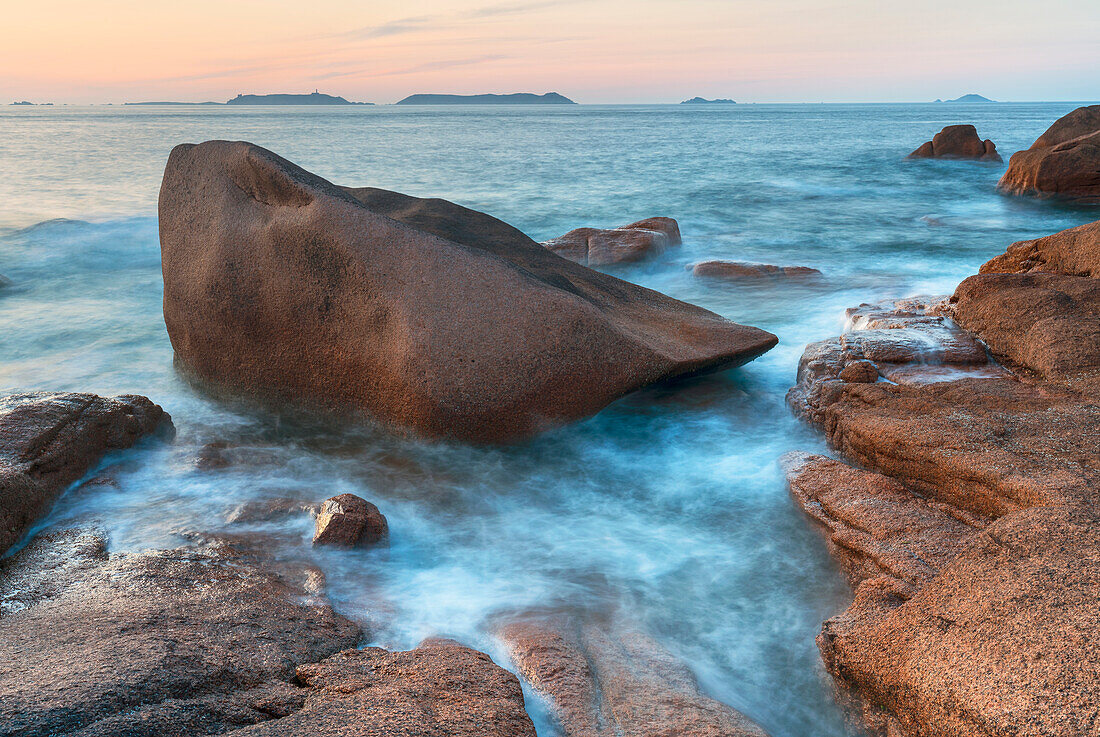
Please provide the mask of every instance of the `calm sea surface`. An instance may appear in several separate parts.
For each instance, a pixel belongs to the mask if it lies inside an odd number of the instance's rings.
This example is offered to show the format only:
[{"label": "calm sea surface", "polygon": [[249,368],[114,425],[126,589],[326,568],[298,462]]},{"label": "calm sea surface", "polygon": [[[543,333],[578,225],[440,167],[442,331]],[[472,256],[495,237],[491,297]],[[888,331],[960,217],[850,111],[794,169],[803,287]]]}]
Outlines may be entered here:
[{"label": "calm sea surface", "polygon": [[[1003,164],[903,160],[905,155],[948,123],[971,122],[1009,159],[1075,103],[973,105],[608,106],[448,108],[0,108],[0,272],[15,283],[0,292],[0,387],[146,394],[173,414],[179,437],[113,457],[104,470],[115,482],[87,486],[63,498],[45,524],[95,517],[109,529],[116,551],[182,544],[181,531],[218,531],[228,510],[243,501],[288,496],[310,502],[351,491],[377,503],[391,522],[390,551],[312,551],[310,518],[234,528],[268,534],[277,557],[310,559],[325,571],[336,608],[369,627],[373,643],[407,649],[427,635],[448,634],[506,659],[489,632],[494,615],[541,605],[634,621],[691,664],[707,692],[749,714],[777,737],[847,734],[813,640],[823,620],[846,606],[851,594],[820,537],[790,499],[775,459],[788,449],[824,450],[820,436],[791,417],[783,402],[805,343],[838,333],[846,306],[886,297],[945,292],[1010,243],[1093,220],[1097,213],[1000,196],[994,192]],[[178,377],[162,319],[156,200],[164,161],[175,143],[245,138],[338,183],[443,197],[503,218],[541,241],[579,226],[612,226],[659,214],[678,218],[686,242],[655,261],[612,273],[780,335],[780,346],[748,366],[678,386],[637,393],[587,420],[509,449],[418,443],[364,428],[325,427],[228,408],[192,389]],[[740,286],[695,280],[684,266],[707,256],[817,267],[827,274],[822,283]],[[200,471],[195,457],[210,442],[227,442],[234,466]],[[542,736],[555,733],[536,698],[530,705]]]}]

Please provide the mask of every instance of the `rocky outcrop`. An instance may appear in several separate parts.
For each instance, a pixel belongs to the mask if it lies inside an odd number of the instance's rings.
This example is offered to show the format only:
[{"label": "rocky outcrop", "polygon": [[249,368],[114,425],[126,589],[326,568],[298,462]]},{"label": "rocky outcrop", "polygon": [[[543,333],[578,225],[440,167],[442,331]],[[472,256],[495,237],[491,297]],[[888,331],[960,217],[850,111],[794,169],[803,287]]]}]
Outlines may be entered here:
[{"label": "rocky outcrop", "polygon": [[1017,195],[1053,196],[1088,203],[1100,203],[1100,104],[1077,109],[1055,122],[1029,149],[1012,154],[1008,168],[997,186],[1004,192]]},{"label": "rocky outcrop", "polygon": [[673,218],[655,217],[611,229],[579,228],[543,243],[546,248],[567,259],[589,266],[602,266],[639,261],[661,252],[667,248],[681,244],[681,237],[677,223]]},{"label": "rocky outcrop", "polygon": [[270,719],[300,709],[305,694],[292,684],[296,664],[314,662],[358,642],[360,629],[319,601],[303,600],[303,594],[226,547],[185,548],[134,554],[107,554],[104,536],[93,530],[82,529],[39,535],[21,552],[0,564],[0,733],[28,737],[78,734],[82,737],[118,735],[207,734]]},{"label": "rocky outcrop", "polygon": [[676,377],[737,365],[758,356],[777,342],[773,335],[564,260],[497,219],[439,200],[423,200],[385,191],[341,189],[265,150],[247,143],[209,142],[176,147],[167,164],[160,201],[165,322],[178,358],[193,375],[223,391],[262,399],[365,412],[393,427],[429,436],[488,442],[512,441],[594,413],[610,402],[641,387]]},{"label": "rocky outcrop", "polygon": [[[825,531],[831,548],[858,588],[851,608],[826,622],[818,641],[827,666],[875,734],[932,737],[967,735],[1093,735],[1100,716],[1100,657],[1092,646],[1100,637],[1100,457],[1094,429],[1100,425],[1100,383],[1097,379],[1096,279],[1086,275],[1088,233],[1067,233],[1017,245],[962,283],[950,301],[920,300],[857,308],[850,316],[850,332],[806,349],[791,406],[826,431],[832,446],[863,469],[820,456],[797,454],[785,459],[791,491],[802,507]],[[974,352],[970,345],[987,346],[1011,371]],[[880,377],[868,384],[868,362]],[[856,365],[860,382],[844,377]],[[920,354],[904,347],[926,346]]]},{"label": "rocky outcrop", "polygon": [[709,277],[736,280],[749,279],[754,280],[779,278],[802,279],[820,277],[822,272],[814,268],[802,266],[780,266],[765,264],[724,260],[709,260],[694,264],[691,268],[694,276],[701,277]]},{"label": "rocky outcrop", "polygon": [[0,556],[20,539],[30,527],[47,512],[56,500],[69,486],[90,470],[107,452],[128,448],[159,428],[171,428],[170,417],[157,405],[142,396],[101,397],[93,394],[65,393],[22,393],[0,398]]},{"label": "rocky outcrop", "polygon": [[385,539],[388,535],[388,522],[376,506],[353,494],[345,493],[328,499],[321,505],[316,522],[316,530],[313,539],[313,545],[329,545],[341,547],[350,547],[375,544]]},{"label": "rocky outcrop", "polygon": [[498,632],[507,645],[515,665],[536,690],[550,701],[565,736],[573,737],[765,737],[766,733],[739,712],[702,694],[691,671],[652,639],[634,631],[612,633],[563,615],[529,615],[504,624]]},{"label": "rocky outcrop", "polygon": [[990,260],[979,269],[980,273],[1028,273],[1039,272],[1100,278],[1100,220],[1040,238],[1013,243],[1005,253]]},{"label": "rocky outcrop", "polygon": [[996,150],[995,144],[989,139],[982,140],[978,135],[975,127],[969,124],[946,126],[929,141],[923,144],[910,154],[908,158],[941,158],[976,159],[1000,162],[1002,158]]},{"label": "rocky outcrop", "polygon": [[392,652],[377,648],[345,651],[316,664],[299,666],[296,678],[306,687],[304,707],[290,715],[230,733],[234,737],[344,737],[348,735],[375,735],[391,737],[534,737],[535,730],[525,710],[523,695],[518,678],[493,663],[489,656],[449,640],[432,639],[411,651]]}]

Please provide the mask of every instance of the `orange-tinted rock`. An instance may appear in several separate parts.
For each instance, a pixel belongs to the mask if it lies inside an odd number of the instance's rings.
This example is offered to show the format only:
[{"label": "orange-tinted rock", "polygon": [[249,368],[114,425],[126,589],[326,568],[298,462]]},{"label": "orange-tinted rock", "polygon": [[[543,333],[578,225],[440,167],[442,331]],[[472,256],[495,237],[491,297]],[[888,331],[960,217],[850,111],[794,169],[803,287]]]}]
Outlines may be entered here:
[{"label": "orange-tinted rock", "polygon": [[1100,279],[1039,272],[1020,274],[985,273],[969,277],[960,284],[953,298],[955,320],[963,327],[980,336],[995,354],[1018,366],[1024,366],[1049,379],[1071,381],[1082,376],[1087,379],[1100,375]]},{"label": "orange-tinted rock", "polygon": [[774,265],[722,260],[710,260],[695,264],[692,268],[693,275],[701,277],[711,277],[731,279],[790,278],[803,278],[820,276],[821,272],[815,268],[800,266],[778,266]]},{"label": "orange-tinted rock", "polygon": [[[824,430],[831,444],[847,458],[868,469],[891,476],[923,494],[978,515],[999,515],[1040,504],[1077,503],[1100,492],[1093,428],[1100,422],[1100,404],[1069,389],[1023,382],[997,366],[980,363],[973,338],[934,315],[902,316],[914,306],[910,305],[889,321],[880,307],[864,307],[877,323],[895,327],[850,331],[839,337],[808,346],[800,364],[797,385],[787,397],[796,411]],[[844,381],[840,376],[849,364],[869,359],[890,382],[858,383]]]},{"label": "orange-tinted rock", "polygon": [[128,448],[160,427],[171,427],[170,417],[157,405],[142,396],[101,397],[93,394],[63,393],[25,393],[0,398],[0,555],[18,541],[32,524],[45,514],[67,487],[89,471],[107,452]]},{"label": "orange-tinted rock", "polygon": [[305,696],[292,682],[297,664],[315,661],[356,644],[361,634],[358,627],[228,548],[194,548],[109,555],[104,538],[92,529],[39,535],[18,554],[0,563],[0,733],[25,737],[57,737],[71,734],[83,737],[159,737],[163,735],[219,733],[300,709]]},{"label": "orange-tinted rock", "polygon": [[1058,120],[1029,149],[1012,154],[1009,165],[998,186],[1005,193],[1021,195],[1053,196],[1089,203],[1100,203],[1100,105],[1078,109]]},{"label": "orange-tinted rock", "polygon": [[909,158],[957,158],[1002,161],[993,142],[987,139],[983,141],[978,135],[975,126],[966,124],[947,126],[934,136],[932,140],[923,144],[910,154]]},{"label": "orange-tinted rock", "polygon": [[565,616],[530,616],[507,623],[498,632],[508,645],[514,663],[532,686],[549,700],[565,737],[765,737],[765,732],[740,713],[702,694],[691,671],[652,639],[634,631],[610,633],[594,625],[583,624]]},{"label": "orange-tinted rock", "polygon": [[579,228],[543,243],[544,247],[569,260],[589,266],[598,266],[639,261],[661,252],[669,247],[680,245],[681,237],[677,222],[673,218],[655,217],[611,229]]},{"label": "orange-tinted rock", "polygon": [[229,393],[345,411],[362,410],[393,427],[431,436],[490,442],[513,441],[592,414],[627,393],[656,382],[745,363],[775,345],[775,336],[564,260],[497,219],[439,200],[424,200],[376,190],[343,190],[264,149],[246,143],[209,142],[175,148],[166,168],[159,205],[166,324],[178,358],[197,377]]},{"label": "orange-tinted rock", "polygon": [[1100,598],[1100,521],[1093,512],[1048,507],[1023,511],[997,521],[973,537],[939,573],[910,596],[898,592],[888,577],[865,581],[849,610],[827,621],[818,640],[827,666],[886,724],[886,734],[937,737],[1014,735],[1020,737],[1078,736],[1097,735],[1100,702]]},{"label": "orange-tinted rock", "polygon": [[1100,220],[1040,238],[1012,243],[1006,252],[990,260],[980,268],[980,273],[1016,273],[1049,272],[1077,276],[1100,278]]},{"label": "orange-tinted rock", "polygon": [[316,522],[316,529],[313,541],[313,545],[331,545],[345,547],[374,544],[385,539],[388,535],[388,522],[376,506],[353,494],[346,493],[328,499],[321,505]]},{"label": "orange-tinted rock", "polygon": [[832,552],[844,565],[853,584],[886,575],[898,580],[900,590],[914,591],[940,573],[944,566],[959,554],[967,538],[984,526],[984,519],[967,515],[948,505],[921,497],[892,477],[859,469],[827,457],[802,453],[789,453],[782,460],[791,492],[805,511],[826,529]]}]

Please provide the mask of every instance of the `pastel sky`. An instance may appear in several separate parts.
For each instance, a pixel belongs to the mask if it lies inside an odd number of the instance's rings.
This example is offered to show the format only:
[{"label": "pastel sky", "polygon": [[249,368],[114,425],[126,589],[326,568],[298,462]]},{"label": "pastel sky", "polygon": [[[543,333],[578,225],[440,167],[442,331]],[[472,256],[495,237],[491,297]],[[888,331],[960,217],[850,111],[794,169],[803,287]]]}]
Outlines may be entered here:
[{"label": "pastel sky", "polygon": [[4,11],[5,28],[0,45],[0,98],[74,103],[160,99],[223,101],[239,92],[326,92],[357,100],[389,103],[414,92],[558,91],[580,102],[675,102],[693,95],[731,97],[740,101],[910,101],[977,93],[1003,100],[1094,100],[1100,98],[1100,0],[431,0],[55,0],[11,3]]}]

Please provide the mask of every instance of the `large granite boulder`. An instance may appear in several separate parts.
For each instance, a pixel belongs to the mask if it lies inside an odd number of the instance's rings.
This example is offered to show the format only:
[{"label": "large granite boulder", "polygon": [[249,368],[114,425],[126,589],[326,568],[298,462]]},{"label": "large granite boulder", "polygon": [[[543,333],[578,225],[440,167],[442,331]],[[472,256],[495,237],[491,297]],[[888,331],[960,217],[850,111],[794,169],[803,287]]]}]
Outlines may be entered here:
[{"label": "large granite boulder", "polygon": [[176,147],[169,158],[159,199],[165,322],[178,358],[197,377],[235,394],[366,412],[390,425],[429,436],[495,442],[518,439],[591,414],[632,390],[671,378],[740,365],[776,344],[773,335],[564,260],[495,218],[440,200],[424,200],[382,191],[342,189],[259,147],[247,143],[214,141]]},{"label": "large granite boulder", "polygon": [[972,124],[946,126],[929,141],[923,144],[910,154],[908,158],[942,158],[975,159],[1001,162],[1002,158],[996,150],[995,144],[989,139],[982,140]]},{"label": "large granite boulder", "polygon": [[613,631],[563,615],[534,614],[517,617],[501,625],[499,631],[517,668],[539,693],[548,699],[565,737],[766,737],[765,731],[739,712],[701,693],[691,669],[650,638],[630,628]]},{"label": "large granite boulder", "polygon": [[93,467],[107,452],[128,448],[159,428],[171,428],[171,419],[159,406],[142,396],[101,397],[93,394],[39,392],[15,394],[0,398],[0,556],[17,542],[36,521],[42,517],[65,490]]},{"label": "large granite boulder", "polygon": [[592,267],[636,262],[657,254],[669,247],[681,245],[681,237],[677,221],[666,217],[655,217],[610,229],[603,229],[587,227],[578,228],[541,244],[548,249],[567,259]]},{"label": "large granite boulder", "polygon": [[1087,203],[1100,203],[1100,104],[1077,109],[1055,122],[1029,149],[1013,154],[1007,170],[997,186],[1006,193],[1056,197]]}]

